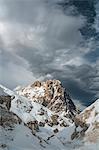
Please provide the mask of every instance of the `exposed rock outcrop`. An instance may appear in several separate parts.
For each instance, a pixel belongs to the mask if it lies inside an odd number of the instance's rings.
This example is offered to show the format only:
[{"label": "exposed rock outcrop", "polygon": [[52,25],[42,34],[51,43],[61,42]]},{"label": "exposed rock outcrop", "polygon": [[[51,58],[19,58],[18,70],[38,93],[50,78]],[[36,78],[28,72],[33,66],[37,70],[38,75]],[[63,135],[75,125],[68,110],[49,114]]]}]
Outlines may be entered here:
[{"label": "exposed rock outcrop", "polygon": [[1,107],[5,107],[5,109],[10,110],[11,104],[11,96],[7,95],[8,96],[1,95],[0,98],[0,105]]},{"label": "exposed rock outcrop", "polygon": [[[91,141],[96,142],[96,140],[99,140],[99,99],[97,100],[94,103],[88,107],[82,112],[80,114],[76,115],[74,120],[75,124],[75,131],[72,135],[71,138],[74,139],[76,137],[85,137],[87,140],[93,142]],[[80,126],[80,130],[79,128]]]},{"label": "exposed rock outcrop", "polygon": [[60,81],[58,80],[48,80],[44,82],[37,81],[33,83],[33,84],[16,91],[18,94],[26,97],[33,101],[41,104],[50,109],[50,110],[55,112],[56,113],[63,113],[63,110],[67,115],[68,113],[68,117],[71,117],[73,119],[72,117],[76,114],[77,110],[76,112],[76,107],[70,97],[65,88],[64,89]]},{"label": "exposed rock outcrop", "polygon": [[39,131],[39,127],[38,122],[39,121],[36,120],[32,121],[28,123],[27,122],[27,126],[31,129],[33,134],[35,134],[37,130],[38,131]]},{"label": "exposed rock outcrop", "polygon": [[11,131],[12,129],[13,128],[15,124],[20,124],[22,122],[21,119],[12,112],[9,111],[11,106],[11,96],[7,95],[7,96],[2,95],[1,97],[0,95],[0,126],[4,127],[5,128],[10,128]]}]

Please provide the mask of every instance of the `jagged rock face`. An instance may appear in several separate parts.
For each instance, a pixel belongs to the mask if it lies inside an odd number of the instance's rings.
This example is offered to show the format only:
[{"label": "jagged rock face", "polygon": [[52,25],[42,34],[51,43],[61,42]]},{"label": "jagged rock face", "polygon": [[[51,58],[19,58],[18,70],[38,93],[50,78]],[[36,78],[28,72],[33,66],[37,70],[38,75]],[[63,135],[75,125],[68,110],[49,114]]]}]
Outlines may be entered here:
[{"label": "jagged rock face", "polygon": [[10,130],[12,130],[15,124],[19,123],[20,124],[21,123],[21,119],[12,112],[9,111],[11,106],[11,96],[7,95],[7,96],[2,95],[1,97],[0,95],[0,126],[4,127],[5,128],[10,128]]},{"label": "jagged rock face", "polygon": [[82,127],[83,127],[83,124],[87,124],[91,130],[92,130],[95,125],[96,125],[98,129],[99,127],[99,99],[96,101],[91,105],[85,109],[85,110],[75,117],[75,122]]},{"label": "jagged rock face", "polygon": [[61,82],[58,80],[48,80],[44,82],[37,81],[33,83],[33,84],[21,89],[22,90],[17,90],[17,93],[20,95],[22,95],[34,101],[35,102],[37,102],[47,107],[51,110],[55,112],[60,112],[67,111],[71,113],[72,115],[76,112],[76,108],[74,104],[69,95],[66,91],[64,87],[63,89]]},{"label": "jagged rock face", "polygon": [[7,95],[7,96],[2,95],[1,97],[0,95],[0,106],[4,107],[9,110],[11,106],[11,96]]},{"label": "jagged rock face", "polygon": [[[75,133],[79,132],[78,133],[81,137],[82,135],[88,139],[88,141],[95,142],[97,141],[95,140],[99,140],[99,99],[97,100],[93,103],[93,104],[88,107],[82,112],[78,115],[77,114],[74,120],[76,126],[76,130]],[[79,127],[81,127],[81,131],[78,132],[77,129]]]},{"label": "jagged rock face", "polygon": [[0,126],[1,126],[5,128],[10,128],[11,131],[13,129],[15,124],[20,124],[22,122],[21,119],[16,116],[16,115],[9,111],[4,108],[1,108],[0,106]]}]

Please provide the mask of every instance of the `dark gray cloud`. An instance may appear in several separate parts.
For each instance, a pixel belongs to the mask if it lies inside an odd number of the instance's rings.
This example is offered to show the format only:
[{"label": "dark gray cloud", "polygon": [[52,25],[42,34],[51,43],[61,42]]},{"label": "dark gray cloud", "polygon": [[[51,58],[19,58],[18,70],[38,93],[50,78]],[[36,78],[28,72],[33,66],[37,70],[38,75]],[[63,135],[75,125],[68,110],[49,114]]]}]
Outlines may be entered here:
[{"label": "dark gray cloud", "polygon": [[[98,20],[97,22],[98,14],[98,7],[93,11],[96,11],[96,15],[94,16],[94,20],[91,25],[95,29],[97,33],[94,38],[90,36],[86,41],[84,35],[82,35],[81,31],[86,25],[87,20],[86,16],[79,12],[76,6],[67,4],[66,11],[61,7],[57,4],[60,4],[60,0],[49,1],[45,0],[28,0],[30,1],[22,0],[8,0],[6,1],[0,0],[0,82],[8,87],[13,88],[18,85],[24,85],[32,82],[37,79],[44,80],[42,79],[53,78],[60,79],[65,87],[69,90],[71,94],[74,99],[82,101],[82,103],[87,104],[92,101],[99,96],[98,92],[99,90],[99,54],[98,29]],[[77,12],[74,16],[73,11]]]}]

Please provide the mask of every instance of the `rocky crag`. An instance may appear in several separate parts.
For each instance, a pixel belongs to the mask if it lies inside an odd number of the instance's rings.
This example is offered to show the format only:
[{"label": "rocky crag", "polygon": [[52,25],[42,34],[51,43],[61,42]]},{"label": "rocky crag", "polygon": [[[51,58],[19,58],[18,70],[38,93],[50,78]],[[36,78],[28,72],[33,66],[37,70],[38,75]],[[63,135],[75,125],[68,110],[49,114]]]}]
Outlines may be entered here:
[{"label": "rocky crag", "polygon": [[58,80],[48,80],[44,82],[37,81],[30,85],[29,85],[26,87],[19,89],[17,87],[16,91],[18,94],[24,96],[33,101],[39,103],[48,108],[52,111],[56,112],[55,113],[59,112],[57,113],[62,113],[64,112],[68,114],[69,115],[73,116],[77,113],[75,104],[73,102],[70,97],[65,88],[63,88],[62,83]]}]

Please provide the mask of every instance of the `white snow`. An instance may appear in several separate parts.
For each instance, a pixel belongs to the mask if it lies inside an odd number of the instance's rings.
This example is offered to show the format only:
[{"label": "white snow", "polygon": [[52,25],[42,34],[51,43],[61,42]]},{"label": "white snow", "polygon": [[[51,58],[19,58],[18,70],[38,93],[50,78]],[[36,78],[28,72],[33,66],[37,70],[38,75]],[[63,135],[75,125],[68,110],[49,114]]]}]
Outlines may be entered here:
[{"label": "white snow", "polygon": [[14,92],[0,84],[0,88],[7,94],[12,96],[13,94],[14,96]]},{"label": "white snow", "polygon": [[[31,132],[26,126],[22,125],[16,125],[14,129],[11,131],[6,130],[2,128],[1,134],[2,132],[3,134],[2,138],[1,136],[0,138],[0,142],[2,139],[2,143],[7,145],[7,148],[5,149],[10,150],[33,150],[33,149],[37,150],[41,149],[41,147],[39,143],[39,140],[33,136]],[[4,150],[3,148],[2,150]],[[7,135],[9,136],[6,136]]]},{"label": "white snow", "polygon": [[28,88],[23,88],[23,90],[21,89],[20,91],[20,88],[16,88],[15,90],[19,95],[23,95],[23,96],[27,93],[28,96],[31,100],[34,96],[35,98],[39,97],[43,97],[45,92],[45,90],[43,86],[39,87],[34,87],[33,89],[30,85],[28,86],[26,87]]},{"label": "white snow", "polygon": [[[58,125],[53,127],[51,127],[47,125],[44,126],[46,127],[40,127],[39,133],[38,131],[35,136],[34,136],[29,128],[23,125],[23,123],[20,125],[16,125],[14,129],[11,131],[9,131],[3,128],[0,129],[0,144],[5,144],[8,146],[4,148],[6,149],[2,149],[0,146],[0,150],[44,150],[44,149],[49,150],[93,150],[93,149],[98,150],[99,148],[99,144],[97,143],[84,143],[84,141],[78,140],[76,139],[72,141],[71,139],[71,135],[74,131],[75,127],[73,123],[70,123],[68,119],[64,118],[62,114],[61,113],[60,118],[61,118],[67,122],[70,126],[65,128],[65,127],[60,128]],[[9,95],[14,96],[15,96],[11,103],[11,107],[10,111],[14,112],[15,114],[21,118],[24,123],[27,123],[36,119],[38,122],[42,121],[42,122],[46,119],[50,118],[50,116],[54,113],[47,108],[22,96],[20,96],[14,92],[8,89],[1,85],[0,84],[0,88],[4,90],[3,91]],[[99,98],[95,103],[87,108],[87,109],[91,109],[93,105],[95,107],[91,113],[91,115],[88,119],[87,122],[91,124],[93,122],[96,120],[99,121],[99,115],[98,115],[94,117],[94,115],[96,111],[99,113]],[[56,128],[60,129],[59,130],[59,131],[56,135],[52,130]],[[45,114],[43,115],[39,115],[39,113],[41,110],[42,109],[43,109]],[[44,91],[43,91],[42,87],[41,90],[39,94],[42,95]],[[81,113],[84,113],[85,109],[84,111]],[[33,92],[32,95],[33,97]],[[3,133],[3,137],[2,135]]]}]

